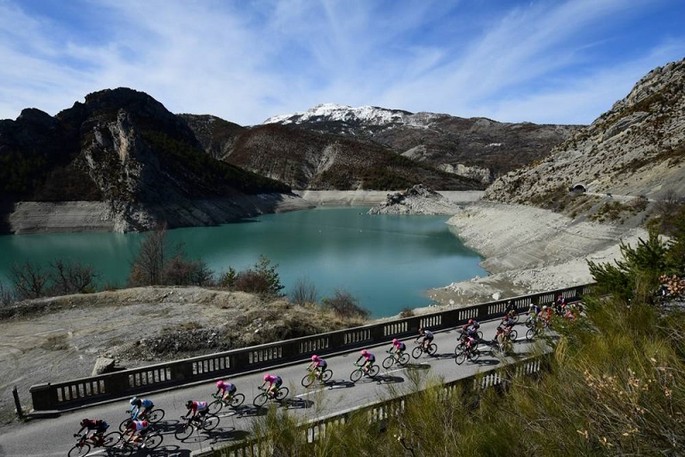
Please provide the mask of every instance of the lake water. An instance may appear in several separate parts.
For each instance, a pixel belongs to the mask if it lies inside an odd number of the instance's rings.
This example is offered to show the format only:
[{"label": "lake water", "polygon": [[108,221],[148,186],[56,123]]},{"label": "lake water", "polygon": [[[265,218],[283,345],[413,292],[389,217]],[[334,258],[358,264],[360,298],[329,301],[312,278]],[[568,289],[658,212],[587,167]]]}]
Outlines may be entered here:
[{"label": "lake water", "polygon": [[[204,260],[213,271],[224,272],[231,266],[239,271],[253,266],[261,254],[275,263],[286,293],[302,278],[316,286],[320,298],[331,296],[337,288],[351,293],[375,317],[394,315],[403,309],[428,305],[431,301],[423,294],[427,289],[488,274],[478,266],[481,259],[478,254],[464,247],[446,224],[447,216],[372,216],[365,214],[368,208],[346,207],[342,208],[322,208],[261,216],[250,221],[213,227],[198,227],[169,230],[166,237],[171,244],[182,242],[189,257]],[[138,233],[68,233],[0,236],[0,280],[7,281],[12,263],[28,261],[44,265],[55,259],[75,260],[93,265],[100,274],[100,283],[125,284],[129,269],[143,235]]]}]

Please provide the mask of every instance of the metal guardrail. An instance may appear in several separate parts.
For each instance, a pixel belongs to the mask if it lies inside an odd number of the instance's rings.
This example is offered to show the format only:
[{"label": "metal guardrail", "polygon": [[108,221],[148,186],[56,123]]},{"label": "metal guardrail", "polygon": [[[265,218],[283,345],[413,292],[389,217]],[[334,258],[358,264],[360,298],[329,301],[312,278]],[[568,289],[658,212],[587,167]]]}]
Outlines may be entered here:
[{"label": "metal guardrail", "polygon": [[593,283],[578,286],[516,297],[433,313],[386,321],[353,328],[217,353],[62,382],[37,384],[30,387],[34,414],[49,413],[114,399],[147,393],[201,381],[263,369],[271,366],[299,362],[315,353],[323,355],[384,343],[394,338],[403,338],[417,334],[418,328],[423,327],[438,331],[462,325],[470,319],[487,320],[502,316],[508,301],[512,301],[519,311],[526,310],[531,302],[539,305],[552,304],[559,294],[570,301],[578,300],[589,291]]},{"label": "metal guardrail", "polygon": [[[493,387],[504,388],[515,379],[525,376],[537,375],[546,370],[551,354],[544,354],[502,367],[443,384],[441,393],[446,400],[458,394],[464,398]],[[299,427],[301,433],[308,443],[313,444],[330,429],[345,423],[355,414],[366,414],[369,424],[388,420],[401,415],[405,411],[407,403],[417,397],[420,391],[367,405],[306,422]],[[208,450],[191,452],[191,457],[268,457],[275,455],[272,442],[253,438],[212,448]]]}]

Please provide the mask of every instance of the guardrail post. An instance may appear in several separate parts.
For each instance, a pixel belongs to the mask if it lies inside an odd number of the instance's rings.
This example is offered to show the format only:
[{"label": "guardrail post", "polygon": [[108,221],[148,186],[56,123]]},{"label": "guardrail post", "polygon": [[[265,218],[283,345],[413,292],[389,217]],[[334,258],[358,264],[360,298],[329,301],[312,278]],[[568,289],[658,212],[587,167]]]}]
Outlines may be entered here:
[{"label": "guardrail post", "polygon": [[31,395],[34,410],[47,411],[53,410],[57,408],[57,398],[56,389],[49,383],[41,383],[30,387],[29,391]]},{"label": "guardrail post", "polygon": [[15,404],[16,412],[17,415],[19,419],[23,420],[24,416],[20,401],[18,394],[18,391],[16,386],[14,386],[12,392]]}]

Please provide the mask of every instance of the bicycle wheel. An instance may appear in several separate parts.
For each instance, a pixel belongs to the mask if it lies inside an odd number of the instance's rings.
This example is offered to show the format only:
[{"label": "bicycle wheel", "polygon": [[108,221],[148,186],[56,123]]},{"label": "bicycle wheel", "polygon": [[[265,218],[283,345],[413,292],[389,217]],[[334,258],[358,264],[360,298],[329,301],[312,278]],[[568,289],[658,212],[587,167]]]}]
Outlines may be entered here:
[{"label": "bicycle wheel", "polygon": [[420,346],[416,346],[412,351],[412,357],[415,359],[421,358],[420,357],[423,352],[422,347]]},{"label": "bicycle wheel", "polygon": [[367,373],[368,376],[372,378],[378,375],[380,368],[378,365],[372,365],[369,369]]},{"label": "bicycle wheel", "polygon": [[478,359],[480,355],[480,352],[476,349],[474,349],[470,351],[469,359],[473,362],[476,362]]},{"label": "bicycle wheel", "polygon": [[400,366],[404,366],[403,367],[407,365],[410,359],[410,358],[409,354],[402,352],[399,356],[398,362]]},{"label": "bicycle wheel", "polygon": [[264,405],[267,401],[268,400],[267,396],[268,395],[264,392],[255,397],[253,401],[253,405],[256,407],[260,407]]},{"label": "bicycle wheel", "polygon": [[386,369],[390,369],[395,362],[395,356],[393,355],[388,355],[382,362],[382,366]]},{"label": "bicycle wheel", "polygon": [[69,452],[67,457],[77,457],[84,456],[88,454],[91,448],[89,444],[88,443],[84,443],[82,444],[78,444],[73,446]]},{"label": "bicycle wheel", "polygon": [[310,372],[303,377],[301,381],[302,386],[306,388],[310,387],[313,383],[316,377],[316,375],[314,372]]},{"label": "bicycle wheel", "polygon": [[220,420],[217,416],[212,414],[207,414],[203,420],[202,425],[202,429],[206,431],[210,431],[217,427],[219,424]]},{"label": "bicycle wheel", "polygon": [[209,412],[213,414],[218,414],[221,410],[223,407],[224,403],[222,399],[217,399],[208,404],[208,408]]},{"label": "bicycle wheel", "polygon": [[465,351],[461,351],[456,355],[455,362],[459,365],[463,364],[463,363],[466,359],[466,355]]},{"label": "bicycle wheel", "polygon": [[355,383],[360,380],[363,374],[361,369],[359,368],[358,368],[354,370],[353,371],[350,375],[350,380],[354,383]]},{"label": "bicycle wheel", "polygon": [[121,433],[114,431],[104,435],[103,440],[103,447],[109,448],[114,446],[119,443],[119,442],[122,438],[122,437]]},{"label": "bicycle wheel", "polygon": [[330,380],[332,378],[333,374],[332,370],[328,369],[327,369],[322,372],[321,379],[322,382],[326,382]]},{"label": "bicycle wheel", "polygon": [[194,430],[194,426],[187,422],[177,426],[174,435],[178,440],[183,441],[188,438],[193,434]]},{"label": "bicycle wheel", "polygon": [[427,351],[430,356],[434,356],[437,351],[437,346],[435,343],[431,343],[428,347],[428,351]]},{"label": "bicycle wheel", "polygon": [[289,393],[289,391],[288,387],[282,386],[276,391],[275,396],[276,401],[281,401],[285,399]]},{"label": "bicycle wheel", "polygon": [[529,328],[526,333],[525,338],[530,341],[534,339],[536,333],[534,328]]},{"label": "bicycle wheel", "polygon": [[518,336],[518,334],[516,330],[514,329],[512,329],[509,334],[511,341],[516,341]]},{"label": "bicycle wheel", "polygon": [[131,421],[131,419],[130,418],[122,421],[119,426],[118,429],[121,433],[123,433],[125,432],[128,425]]},{"label": "bicycle wheel", "polygon": [[147,420],[151,423],[155,424],[159,422],[163,419],[165,415],[165,411],[160,408],[156,408],[158,409],[154,409],[148,414],[147,415]]},{"label": "bicycle wheel", "polygon": [[237,393],[232,396],[230,407],[231,406],[232,408],[236,408],[243,404],[245,397],[242,393]]},{"label": "bicycle wheel", "polygon": [[146,449],[151,450],[155,449],[156,448],[161,444],[163,440],[163,436],[161,434],[157,433],[152,433],[154,434],[148,434],[144,439],[144,445]]},{"label": "bicycle wheel", "polygon": [[482,331],[478,330],[480,331],[477,331],[477,336],[479,340],[483,340],[483,335]]}]

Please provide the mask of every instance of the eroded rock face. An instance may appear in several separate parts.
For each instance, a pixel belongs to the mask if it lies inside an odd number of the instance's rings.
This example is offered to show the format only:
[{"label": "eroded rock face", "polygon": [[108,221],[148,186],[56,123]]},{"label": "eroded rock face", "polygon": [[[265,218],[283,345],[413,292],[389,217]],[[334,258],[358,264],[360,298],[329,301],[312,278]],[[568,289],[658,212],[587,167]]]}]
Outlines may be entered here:
[{"label": "eroded rock face", "polygon": [[653,70],[640,80],[625,98],[615,103],[610,111],[603,114],[588,127],[581,130],[554,150],[552,155],[540,163],[511,172],[495,181],[486,191],[485,198],[504,202],[534,204],[548,208],[567,188],[581,181],[589,193],[642,196],[659,200],[670,190],[681,196],[685,191],[685,59]]},{"label": "eroded rock face", "polygon": [[369,210],[367,214],[422,214],[426,215],[449,214],[454,214],[460,206],[447,199],[437,192],[418,184],[402,192],[398,192],[387,195],[386,201]]}]

